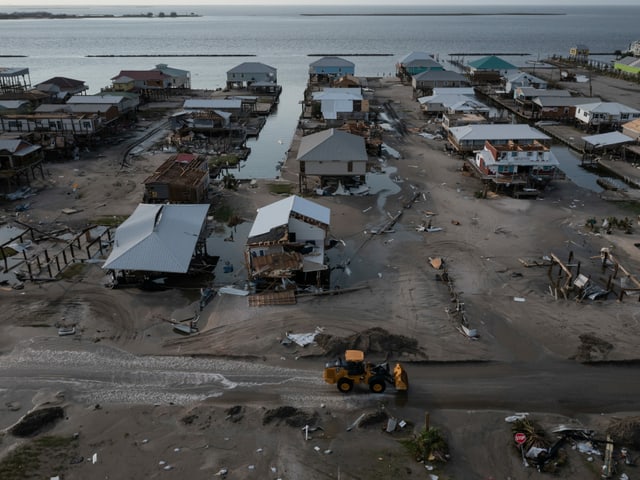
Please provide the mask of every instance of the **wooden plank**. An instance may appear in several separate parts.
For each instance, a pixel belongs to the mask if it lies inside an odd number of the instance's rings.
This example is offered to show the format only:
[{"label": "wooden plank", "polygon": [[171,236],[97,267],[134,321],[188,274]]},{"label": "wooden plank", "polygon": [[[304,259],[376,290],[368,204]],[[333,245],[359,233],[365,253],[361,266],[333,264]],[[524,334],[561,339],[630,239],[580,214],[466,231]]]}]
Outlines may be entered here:
[{"label": "wooden plank", "polygon": [[255,307],[259,306],[276,305],[292,305],[296,304],[295,290],[288,290],[280,292],[271,292],[248,296],[249,306]]}]

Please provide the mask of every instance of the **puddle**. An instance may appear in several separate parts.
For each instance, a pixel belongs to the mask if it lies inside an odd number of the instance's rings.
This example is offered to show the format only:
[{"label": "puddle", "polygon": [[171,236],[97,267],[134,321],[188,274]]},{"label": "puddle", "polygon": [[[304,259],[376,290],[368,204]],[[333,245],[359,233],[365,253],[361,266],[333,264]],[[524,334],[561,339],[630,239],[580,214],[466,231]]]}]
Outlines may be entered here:
[{"label": "puddle", "polygon": [[396,172],[398,171],[396,167],[385,166],[380,173],[374,172],[368,173],[366,177],[366,182],[370,189],[370,195],[377,195],[377,208],[383,212],[387,197],[399,193],[401,189],[399,184],[403,181],[397,177]]}]

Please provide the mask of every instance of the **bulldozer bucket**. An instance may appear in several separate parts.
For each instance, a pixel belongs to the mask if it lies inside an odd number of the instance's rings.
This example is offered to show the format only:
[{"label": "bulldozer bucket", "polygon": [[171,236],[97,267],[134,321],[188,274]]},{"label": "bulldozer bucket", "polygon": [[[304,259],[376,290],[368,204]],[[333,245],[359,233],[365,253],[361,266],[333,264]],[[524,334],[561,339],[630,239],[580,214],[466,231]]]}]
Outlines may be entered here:
[{"label": "bulldozer bucket", "polygon": [[395,365],[393,372],[394,381],[396,390],[400,391],[404,391],[408,390],[409,386],[408,377],[407,373],[399,363]]}]

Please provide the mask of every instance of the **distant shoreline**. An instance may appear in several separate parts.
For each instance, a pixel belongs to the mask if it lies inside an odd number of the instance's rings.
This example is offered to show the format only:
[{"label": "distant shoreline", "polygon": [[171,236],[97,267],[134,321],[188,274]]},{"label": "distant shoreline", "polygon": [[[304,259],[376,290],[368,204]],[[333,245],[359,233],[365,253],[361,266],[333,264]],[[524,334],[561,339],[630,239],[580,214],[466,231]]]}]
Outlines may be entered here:
[{"label": "distant shoreline", "polygon": [[178,14],[174,12],[167,13],[161,12],[155,14],[151,12],[144,14],[124,14],[120,15],[108,14],[64,14],[66,13],[57,14],[43,11],[41,12],[18,12],[8,13],[0,12],[0,20],[40,19],[104,19],[143,18],[183,18],[199,17],[202,16],[194,13],[184,14]]},{"label": "distant shoreline", "polygon": [[459,12],[441,13],[407,12],[409,13],[301,13],[300,16],[553,16],[566,15],[566,13],[560,13],[542,12],[538,13],[532,12],[507,12],[485,13]]}]

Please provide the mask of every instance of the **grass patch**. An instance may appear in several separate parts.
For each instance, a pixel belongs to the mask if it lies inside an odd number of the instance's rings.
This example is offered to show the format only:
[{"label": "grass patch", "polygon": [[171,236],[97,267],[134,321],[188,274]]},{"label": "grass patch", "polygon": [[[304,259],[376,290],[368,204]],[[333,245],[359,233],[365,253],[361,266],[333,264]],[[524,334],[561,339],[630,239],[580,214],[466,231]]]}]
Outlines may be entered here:
[{"label": "grass patch", "polygon": [[63,270],[58,274],[58,278],[61,279],[68,280],[84,272],[86,268],[86,264],[80,263],[74,263]]},{"label": "grass patch", "polygon": [[127,218],[123,216],[118,216],[112,215],[114,216],[107,216],[99,217],[91,221],[90,223],[98,225],[106,226],[111,227],[116,227],[123,223]]},{"label": "grass patch", "polygon": [[237,155],[230,153],[226,154],[222,154],[215,157],[210,158],[208,163],[210,168],[215,167],[224,167],[226,166],[233,167],[237,166],[241,159]]},{"label": "grass patch", "polygon": [[3,247],[2,250],[4,257],[11,257],[17,254],[18,252],[12,248],[10,247]]},{"label": "grass patch", "polygon": [[235,215],[233,208],[227,204],[221,204],[217,206],[213,212],[213,216],[216,221],[222,223],[228,223]]},{"label": "grass patch", "polygon": [[[77,441],[72,437],[50,436],[44,436],[23,445],[10,452],[0,463],[0,478],[4,480],[23,480],[29,478],[50,478],[53,474],[60,475],[70,463],[71,459],[77,456]],[[53,459],[56,461],[52,464],[47,463]]]},{"label": "grass patch", "polygon": [[292,194],[294,187],[294,185],[290,183],[270,183],[268,187],[269,192],[276,194]]}]

